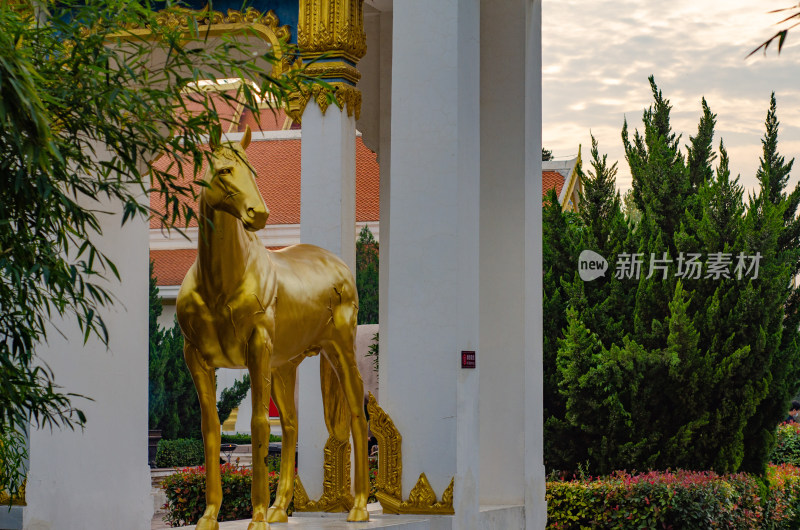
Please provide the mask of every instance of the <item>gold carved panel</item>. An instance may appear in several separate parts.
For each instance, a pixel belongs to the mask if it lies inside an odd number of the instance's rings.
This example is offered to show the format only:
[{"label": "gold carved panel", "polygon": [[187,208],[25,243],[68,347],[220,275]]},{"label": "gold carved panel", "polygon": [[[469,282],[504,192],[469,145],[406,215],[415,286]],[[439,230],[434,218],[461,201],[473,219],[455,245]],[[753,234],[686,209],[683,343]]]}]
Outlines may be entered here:
[{"label": "gold carved panel", "polygon": [[378,442],[379,453],[378,458],[377,497],[385,513],[408,514],[431,514],[450,515],[454,514],[453,499],[454,480],[453,478],[438,502],[436,495],[425,474],[422,473],[406,501],[402,501],[402,454],[401,449],[402,437],[391,419],[378,404],[374,396],[370,392],[367,406],[370,422],[370,428]]},{"label": "gold carved panel", "polygon": [[323,492],[319,500],[313,501],[309,498],[298,475],[295,478],[294,501],[294,509],[299,512],[347,512],[354,506],[354,499],[351,493],[351,482],[350,445],[349,441],[342,441],[330,436],[325,446],[324,451]]}]

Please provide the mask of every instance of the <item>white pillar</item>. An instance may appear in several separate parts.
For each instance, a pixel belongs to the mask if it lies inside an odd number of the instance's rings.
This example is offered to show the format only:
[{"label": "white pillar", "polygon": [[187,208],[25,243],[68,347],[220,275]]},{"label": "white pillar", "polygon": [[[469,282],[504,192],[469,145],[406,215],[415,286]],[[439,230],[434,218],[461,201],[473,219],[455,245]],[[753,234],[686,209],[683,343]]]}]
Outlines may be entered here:
[{"label": "white pillar", "polygon": [[542,143],[541,130],[542,117],[541,94],[541,0],[526,0],[525,72],[525,132],[527,147],[525,165],[525,257],[526,269],[524,289],[525,293],[525,343],[524,347],[525,381],[523,400],[525,404],[524,432],[525,448],[524,454],[525,478],[525,518],[527,530],[542,529],[546,527],[545,472],[543,460],[543,390],[542,361],[543,337],[542,304],[542,193],[540,148]]},{"label": "white pillar", "polygon": [[[301,164],[301,242],[317,245],[336,253],[355,271],[355,119],[332,104],[324,115],[312,97],[304,111],[302,125]],[[317,356],[303,361],[299,369],[298,419],[299,423],[298,448],[298,472],[310,498],[316,501],[322,494],[324,446],[328,437],[323,414],[319,375],[321,359]]]},{"label": "white pillar", "polygon": [[526,154],[536,149],[526,136],[525,105],[526,98],[525,64],[526,6],[524,0],[481,0],[481,217],[480,240],[481,249],[480,284],[481,313],[480,332],[482,356],[480,406],[481,428],[481,504],[521,505],[524,501],[524,434],[525,403],[521,398],[525,393],[525,282]]},{"label": "white pillar", "polygon": [[119,213],[101,217],[103,235],[93,239],[117,266],[122,279],[121,284],[112,279],[109,286],[116,297],[113,308],[101,311],[111,337],[108,349],[97,339],[90,339],[86,345],[76,323],[70,319],[53,323],[64,335],[53,329],[49,333],[49,343],[37,347],[37,353],[54,371],[56,383],[63,387],[63,391],[81,394],[95,400],[90,401],[75,397],[71,402],[86,413],[87,422],[85,430],[48,429],[30,430],[30,468],[26,495],[28,504],[23,510],[24,528],[33,530],[46,529],[80,530],[88,528],[99,528],[140,530],[149,527],[153,511],[149,469],[147,463],[148,392],[148,229],[144,220],[135,219],[120,228],[120,205],[94,204],[92,208]]},{"label": "white pillar", "polygon": [[[380,61],[379,86],[380,103],[379,112],[379,122],[380,139],[378,157],[380,168],[379,194],[380,210],[379,283],[379,355],[388,349],[386,341],[389,326],[388,315],[389,282],[390,278],[389,261],[390,237],[390,220],[391,202],[390,198],[391,184],[391,140],[392,36],[393,15],[390,11],[381,13],[380,18]],[[384,370],[379,363],[379,386],[381,381],[380,372]]]},{"label": "white pillar", "polygon": [[439,497],[455,475],[456,527],[476,528],[478,483],[477,386],[479,369],[460,369],[461,350],[478,350],[479,116],[479,1],[409,1],[395,3],[393,13],[391,195],[391,244],[388,255],[390,277],[386,307],[390,328],[382,329],[381,370],[381,402],[403,436],[403,494],[406,498],[422,471]]}]

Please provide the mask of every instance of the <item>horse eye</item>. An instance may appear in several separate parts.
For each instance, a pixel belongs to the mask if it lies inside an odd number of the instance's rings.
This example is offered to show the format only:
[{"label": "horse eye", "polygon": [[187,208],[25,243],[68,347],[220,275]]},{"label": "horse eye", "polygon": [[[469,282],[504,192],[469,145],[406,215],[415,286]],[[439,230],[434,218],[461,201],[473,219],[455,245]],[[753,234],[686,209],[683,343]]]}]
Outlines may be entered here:
[{"label": "horse eye", "polygon": [[223,168],[219,170],[218,170],[217,174],[220,175],[226,175],[231,173],[233,169],[229,168]]}]

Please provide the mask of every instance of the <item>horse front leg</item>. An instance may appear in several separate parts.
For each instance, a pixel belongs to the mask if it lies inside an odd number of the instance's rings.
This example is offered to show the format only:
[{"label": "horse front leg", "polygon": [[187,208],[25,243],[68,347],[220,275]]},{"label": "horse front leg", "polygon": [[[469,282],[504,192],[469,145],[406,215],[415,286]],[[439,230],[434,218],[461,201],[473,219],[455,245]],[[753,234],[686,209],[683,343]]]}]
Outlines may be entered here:
[{"label": "horse front leg", "polygon": [[203,515],[197,525],[197,530],[219,530],[219,525],[217,521],[222,499],[222,493],[220,471],[220,424],[216,404],[216,385],[214,369],[206,364],[202,359],[199,350],[186,341],[184,348],[184,357],[195,385],[201,410],[201,429],[203,438],[206,475],[206,508]]},{"label": "horse front leg", "polygon": [[270,495],[268,480],[268,457],[270,428],[268,416],[271,385],[270,360],[272,345],[270,336],[266,329],[255,329],[248,345],[247,364],[251,381],[252,410],[251,427],[252,442],[253,472],[251,495],[253,510],[253,518],[247,530],[265,530],[269,528],[267,521],[267,509],[269,505]]},{"label": "horse front leg", "polygon": [[281,523],[288,522],[287,509],[293,495],[295,472],[295,457],[298,432],[297,415],[295,400],[295,391],[298,361],[289,363],[273,371],[272,397],[279,411],[282,431],[282,445],[280,475],[275,501],[269,509],[267,519],[269,523]]}]

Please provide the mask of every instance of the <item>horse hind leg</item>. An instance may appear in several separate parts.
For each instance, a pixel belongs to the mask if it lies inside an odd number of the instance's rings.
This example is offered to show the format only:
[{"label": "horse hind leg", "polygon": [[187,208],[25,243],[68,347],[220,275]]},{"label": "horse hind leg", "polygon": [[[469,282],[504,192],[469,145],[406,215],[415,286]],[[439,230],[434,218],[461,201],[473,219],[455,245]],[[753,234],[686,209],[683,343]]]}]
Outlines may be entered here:
[{"label": "horse hind leg", "polygon": [[351,430],[353,434],[354,462],[354,504],[348,516],[348,521],[368,521],[369,517],[366,507],[369,491],[367,446],[368,434],[363,402],[364,397],[363,384],[356,362],[353,343],[355,330],[350,333],[346,332],[340,338],[324,345],[328,362],[321,362],[321,372],[326,424],[330,433],[339,440],[347,440]]},{"label": "horse hind leg", "polygon": [[298,432],[297,415],[295,400],[295,390],[298,361],[273,370],[272,375],[272,398],[279,410],[282,432],[282,446],[280,472],[280,477],[274,502],[267,512],[267,523],[283,523],[288,522],[287,509],[293,495],[295,471],[295,457]]}]

